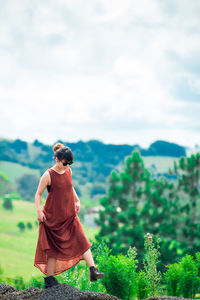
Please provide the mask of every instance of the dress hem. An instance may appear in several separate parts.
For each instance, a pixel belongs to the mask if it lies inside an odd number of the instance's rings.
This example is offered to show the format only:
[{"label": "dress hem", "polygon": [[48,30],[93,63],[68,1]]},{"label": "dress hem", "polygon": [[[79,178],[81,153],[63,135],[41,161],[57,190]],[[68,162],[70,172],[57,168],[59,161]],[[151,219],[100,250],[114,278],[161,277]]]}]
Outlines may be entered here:
[{"label": "dress hem", "polygon": [[[58,275],[71,268],[78,264],[81,260],[84,260],[83,256],[82,258],[81,256],[88,250],[93,246],[91,244],[88,248],[87,246],[87,249],[82,252],[82,254],[80,254],[70,258],[71,259],[66,259],[68,260],[61,258],[54,258],[57,260],[66,261],[72,259],[78,258],[80,259],[71,266],[61,271],[55,272],[54,271],[54,275],[52,276],[54,276]],[[48,264],[45,262],[34,262],[34,266],[38,268],[43,274],[47,275],[47,272],[42,271],[42,270],[38,264]]]}]

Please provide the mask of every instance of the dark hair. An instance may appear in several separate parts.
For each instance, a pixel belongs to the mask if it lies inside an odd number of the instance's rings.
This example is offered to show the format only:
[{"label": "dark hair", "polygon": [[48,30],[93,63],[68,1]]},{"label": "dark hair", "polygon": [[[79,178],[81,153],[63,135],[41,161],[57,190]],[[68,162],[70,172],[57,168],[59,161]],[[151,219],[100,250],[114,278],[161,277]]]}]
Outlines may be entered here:
[{"label": "dark hair", "polygon": [[54,154],[54,158],[56,158],[57,157],[60,161],[64,159],[68,162],[73,162],[73,154],[70,148],[63,145],[64,144],[58,143],[56,145],[55,144],[53,148]]}]

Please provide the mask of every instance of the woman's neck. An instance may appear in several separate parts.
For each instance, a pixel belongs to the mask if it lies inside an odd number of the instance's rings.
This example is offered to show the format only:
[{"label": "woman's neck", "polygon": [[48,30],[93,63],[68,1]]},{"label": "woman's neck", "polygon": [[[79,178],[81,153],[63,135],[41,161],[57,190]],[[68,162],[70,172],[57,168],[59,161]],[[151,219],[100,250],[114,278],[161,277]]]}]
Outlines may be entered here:
[{"label": "woman's neck", "polygon": [[66,168],[62,168],[58,165],[56,163],[52,168],[59,173],[61,173],[61,174],[65,172],[68,167]]}]

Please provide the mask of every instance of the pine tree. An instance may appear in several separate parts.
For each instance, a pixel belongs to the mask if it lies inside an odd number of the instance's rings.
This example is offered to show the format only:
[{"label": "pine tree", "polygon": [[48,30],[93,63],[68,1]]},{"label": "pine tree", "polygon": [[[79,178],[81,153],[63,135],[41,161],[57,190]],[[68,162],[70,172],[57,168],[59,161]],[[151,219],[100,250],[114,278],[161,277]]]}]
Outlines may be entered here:
[{"label": "pine tree", "polygon": [[154,179],[150,182],[147,182],[145,191],[148,196],[147,201],[144,206],[142,211],[141,216],[143,220],[143,225],[146,232],[150,232],[161,237],[161,260],[163,264],[161,267],[162,269],[166,263],[170,261],[174,261],[180,253],[181,245],[177,240],[178,236],[179,220],[179,200],[175,192],[175,188],[173,183],[169,183],[167,179],[163,176],[158,179]]},{"label": "pine tree", "polygon": [[143,237],[144,235],[144,229],[140,215],[145,202],[147,200],[144,192],[144,188],[146,185],[146,181],[150,181],[150,175],[149,170],[145,169],[144,164],[139,152],[135,151],[131,156],[126,159],[124,172],[117,174],[114,170],[109,179],[110,186],[108,192],[108,196],[101,198],[100,202],[104,209],[99,214],[99,219],[96,219],[96,222],[101,228],[96,238],[99,242],[102,238],[107,242],[109,246],[113,248],[113,253],[122,252],[126,253],[129,246],[135,246],[139,251],[143,249],[144,241]]},{"label": "pine tree", "polygon": [[[181,240],[187,242],[191,251],[194,252],[200,250],[200,214],[198,213],[200,206],[200,153],[195,154],[191,155],[190,157],[181,157],[177,166],[175,163],[173,172],[178,176],[177,192],[178,196],[181,200],[180,202],[181,208],[182,218],[182,222],[181,226],[182,230]],[[186,242],[184,247],[187,247]]]}]

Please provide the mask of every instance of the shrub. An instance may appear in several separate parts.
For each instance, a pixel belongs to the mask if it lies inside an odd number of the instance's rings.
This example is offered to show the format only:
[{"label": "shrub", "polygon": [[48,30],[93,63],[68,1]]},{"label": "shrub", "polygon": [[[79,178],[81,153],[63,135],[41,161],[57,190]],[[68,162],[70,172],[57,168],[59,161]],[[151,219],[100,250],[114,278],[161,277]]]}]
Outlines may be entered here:
[{"label": "shrub", "polygon": [[33,227],[31,222],[27,222],[27,227],[28,229],[32,229],[32,227]]},{"label": "shrub", "polygon": [[10,197],[10,195],[4,195],[3,198],[3,207],[8,210],[13,210],[13,206],[12,201]]},{"label": "shrub", "polygon": [[181,269],[179,264],[177,263],[175,263],[168,266],[168,270],[164,273],[164,281],[166,282],[168,295],[171,296],[179,296],[180,294],[179,285],[181,277]]},{"label": "shrub", "polygon": [[196,263],[191,255],[187,255],[181,259],[180,264],[181,271],[180,284],[180,292],[184,298],[194,298],[199,286],[200,286],[200,279],[198,276],[198,268],[197,263]]},{"label": "shrub", "polygon": [[28,283],[27,281],[27,287],[30,286],[32,286],[42,289],[44,288],[44,280],[41,276],[33,277],[33,275]]},{"label": "shrub", "polygon": [[89,269],[87,265],[83,266],[80,264],[79,264],[74,267],[59,275],[60,279],[61,278],[60,282],[63,282],[73,286],[81,290],[88,290],[100,292],[106,292],[106,290],[104,286],[102,285],[100,281],[94,282],[90,282],[89,275]]},{"label": "shrub", "polygon": [[167,271],[164,275],[168,293],[173,296],[182,296],[185,298],[194,298],[196,293],[197,293],[200,286],[199,270],[200,266],[200,253],[196,253],[196,256],[197,260],[195,261],[193,257],[193,256],[187,254],[186,256],[181,259],[179,263],[176,263],[169,266]]},{"label": "shrub", "polygon": [[3,282],[10,285],[15,287],[20,290],[24,290],[26,287],[26,285],[24,281],[22,276],[16,276],[15,278],[11,278],[7,277],[1,279],[2,281]]},{"label": "shrub", "polygon": [[129,299],[136,294],[137,288],[137,276],[136,269],[137,265],[136,254],[136,249],[131,247],[130,246],[127,252],[127,255],[119,254],[116,256],[110,255],[111,250],[107,246],[104,242],[100,244],[97,259],[98,264],[99,268],[105,272],[105,276],[102,280],[102,284],[105,286],[107,293],[111,294],[120,298],[124,300]]},{"label": "shrub", "polygon": [[22,276],[16,276],[14,280],[14,285],[17,289],[22,290],[24,290],[26,287],[25,283]]},{"label": "shrub", "polygon": [[200,252],[197,252],[196,254],[195,252],[196,262],[198,274],[198,277],[200,277]]},{"label": "shrub", "polygon": [[19,228],[22,233],[25,229],[25,227],[24,222],[20,221],[17,225]]},{"label": "shrub", "polygon": [[144,299],[148,297],[148,292],[149,294],[148,287],[148,279],[146,277],[146,273],[142,270],[141,270],[138,275],[138,279],[137,294],[137,298],[140,299]]}]

